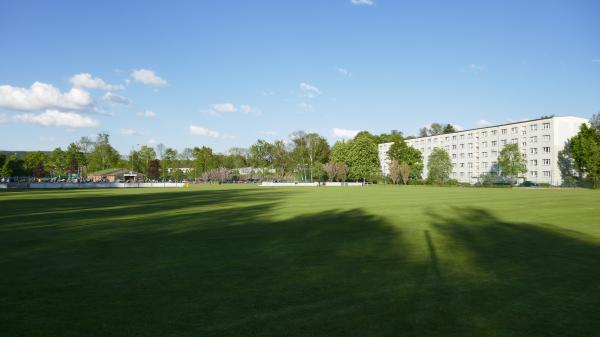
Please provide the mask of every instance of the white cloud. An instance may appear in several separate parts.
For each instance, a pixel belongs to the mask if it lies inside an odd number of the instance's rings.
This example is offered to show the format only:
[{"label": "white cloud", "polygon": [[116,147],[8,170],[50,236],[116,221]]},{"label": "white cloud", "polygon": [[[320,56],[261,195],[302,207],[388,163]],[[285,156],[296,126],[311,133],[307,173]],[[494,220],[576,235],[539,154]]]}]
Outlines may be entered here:
[{"label": "white cloud", "polygon": [[157,140],[153,139],[149,139],[146,143],[149,145],[154,145],[158,143]]},{"label": "white cloud", "polygon": [[304,112],[314,112],[314,106],[306,102],[301,102],[299,105],[300,109]]},{"label": "white cloud", "polygon": [[341,75],[348,77],[351,77],[352,75],[350,71],[348,69],[344,68],[336,68],[337,72]]},{"label": "white cloud", "polygon": [[257,116],[261,116],[262,114],[261,110],[250,106],[251,105],[243,104],[238,107],[234,103],[227,102],[225,103],[218,103],[210,105],[207,110],[201,110],[201,112],[204,112],[214,116],[218,116],[229,113],[233,113],[240,112],[244,114],[248,114],[252,113]]},{"label": "white cloud", "polygon": [[104,100],[119,104],[128,105],[132,102],[131,101],[128,97],[118,95],[111,92],[107,92],[103,97]]},{"label": "white cloud", "polygon": [[122,135],[139,136],[143,135],[143,133],[132,129],[121,129],[120,132]]},{"label": "white cloud", "polygon": [[477,121],[477,126],[480,127],[484,127],[492,125],[492,123],[484,119],[479,119],[481,120]]},{"label": "white cloud", "polygon": [[245,114],[247,114],[253,112],[254,110],[251,106],[247,105],[241,105],[240,107],[240,111]]},{"label": "white cloud", "polygon": [[311,98],[315,96],[316,95],[320,95],[321,93],[320,89],[315,86],[303,82],[299,85],[301,91],[304,97],[305,96]]},{"label": "white cloud", "polygon": [[117,86],[108,84],[102,79],[97,77],[95,78],[89,73],[80,73],[72,76],[69,80],[73,87],[78,88],[94,89],[113,90],[118,90],[122,89],[122,86]]},{"label": "white cloud", "polygon": [[49,109],[53,108],[58,109],[82,109],[91,107],[93,104],[92,96],[86,91],[79,88],[73,88],[67,92],[61,94],[60,90],[50,84],[36,82],[29,88],[15,87],[8,85],[0,85],[0,107],[16,110],[25,111],[31,111]]},{"label": "white cloud", "polygon": [[196,135],[206,136],[218,138],[221,134],[217,131],[210,130],[207,128],[199,126],[191,125],[190,125],[189,129],[191,134]]},{"label": "white cloud", "polygon": [[155,74],[152,70],[142,69],[137,69],[132,72],[133,79],[146,85],[154,86],[156,87],[166,85],[168,81],[166,81]]},{"label": "white cloud", "polygon": [[333,128],[333,137],[335,138],[348,139],[354,138],[359,132],[359,130],[353,130],[337,128]]},{"label": "white cloud", "polygon": [[216,104],[212,104],[208,112],[213,115],[217,115],[227,113],[234,113],[238,111],[238,109],[234,104],[230,103],[218,103]]},{"label": "white cloud", "polygon": [[371,6],[375,4],[376,3],[372,0],[351,0],[351,3],[355,5],[366,5]]},{"label": "white cloud", "polygon": [[25,114],[20,114],[13,116],[14,120],[20,122],[36,124],[44,126],[64,126],[74,128],[98,127],[100,122],[87,116],[72,112],[63,112],[56,110],[46,110],[45,112],[38,114],[27,113]]},{"label": "white cloud", "polygon": [[476,74],[481,72],[485,70],[485,66],[481,65],[473,64],[474,63],[467,65],[467,70],[472,73]]},{"label": "white cloud", "polygon": [[145,117],[147,118],[151,118],[156,116],[156,113],[152,111],[148,110],[144,110],[146,111],[141,111],[136,113],[137,116]]}]

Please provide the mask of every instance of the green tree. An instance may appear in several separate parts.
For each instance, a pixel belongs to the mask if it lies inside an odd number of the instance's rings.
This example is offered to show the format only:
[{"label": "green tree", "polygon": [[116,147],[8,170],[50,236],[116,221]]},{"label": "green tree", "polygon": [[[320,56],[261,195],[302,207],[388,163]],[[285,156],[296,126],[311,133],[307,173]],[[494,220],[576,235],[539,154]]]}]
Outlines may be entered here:
[{"label": "green tree", "polygon": [[216,163],[212,149],[209,147],[203,146],[200,148],[195,146],[192,151],[194,160],[194,169],[195,179],[199,178],[203,173],[215,168],[216,168]]},{"label": "green tree", "polygon": [[585,124],[582,124],[577,135],[570,139],[572,154],[576,170],[588,181],[592,184],[592,187],[600,187],[600,126],[589,126]]},{"label": "green tree", "polygon": [[451,124],[446,124],[446,125],[443,130],[443,134],[453,133],[457,132],[456,128]]},{"label": "green tree", "polygon": [[420,151],[414,148],[409,146],[403,141],[399,141],[393,143],[387,153],[388,158],[391,162],[395,160],[400,163],[407,163],[409,167],[410,175],[410,179],[420,179],[424,168],[423,159],[422,155]]},{"label": "green tree", "polygon": [[337,141],[332,148],[330,156],[330,159],[332,162],[343,163],[347,164],[348,162],[351,141]]},{"label": "green tree", "polygon": [[79,144],[75,143],[71,143],[68,147],[66,151],[66,160],[68,164],[68,173],[79,173],[79,168],[82,166],[86,166],[86,157]]},{"label": "green tree", "polygon": [[439,184],[443,184],[449,180],[450,174],[452,171],[452,163],[449,155],[447,151],[441,148],[435,148],[432,152],[428,158],[428,162],[427,166],[428,170],[428,180],[433,183]]},{"label": "green tree", "polygon": [[46,153],[39,151],[35,151],[33,152],[29,152],[25,155],[24,160],[24,166],[26,171],[31,175],[37,178],[45,177],[46,173],[46,166],[49,160],[48,156]]},{"label": "green tree", "polygon": [[249,161],[251,165],[255,167],[260,169],[261,174],[261,178],[265,179],[264,178],[267,169],[272,163],[271,153],[272,153],[271,147],[272,145],[268,142],[264,140],[259,139],[256,143],[251,146],[249,152]]},{"label": "green tree", "polygon": [[178,166],[177,163],[178,154],[176,149],[171,148],[167,148],[165,151],[164,156],[165,165],[166,165],[169,176],[173,176],[173,172],[174,172],[176,167]]},{"label": "green tree", "polygon": [[49,164],[49,168],[51,172],[54,176],[62,176],[66,174],[68,170],[69,164],[67,160],[67,156],[65,152],[60,148],[56,148],[50,153]]},{"label": "green tree", "polygon": [[391,130],[390,134],[383,133],[376,137],[377,138],[377,142],[378,144],[385,143],[394,142],[403,140],[403,136],[402,133],[397,130]]},{"label": "green tree", "polygon": [[23,176],[28,175],[26,170],[24,166],[24,162],[15,155],[11,155],[5,157],[3,164],[0,170],[0,177]]},{"label": "green tree", "polygon": [[352,141],[350,143],[348,154],[349,177],[353,180],[374,181],[379,175],[380,163],[379,161],[377,144],[374,138],[367,135],[358,136]]},{"label": "green tree", "polygon": [[88,171],[97,171],[117,167],[120,161],[120,156],[117,150],[112,147],[109,142],[109,135],[102,133],[97,136],[96,142],[93,145],[91,152],[87,155],[88,167]]},{"label": "green tree", "polygon": [[138,155],[139,165],[140,166],[136,171],[139,169],[139,172],[141,172],[147,175],[149,171],[150,163],[151,161],[156,159],[156,153],[154,149],[145,145],[140,148],[140,149],[137,154]]},{"label": "green tree", "polygon": [[285,143],[281,140],[276,140],[270,148],[271,152],[270,156],[272,160],[272,163],[279,177],[285,177],[287,173],[289,173],[292,163],[291,156],[287,148]]},{"label": "green tree", "polygon": [[572,144],[569,139],[565,144],[564,148],[558,152],[558,165],[561,175],[562,181],[562,185],[565,186],[571,187],[579,185],[581,177],[580,173],[576,170],[572,150]]},{"label": "green tree", "polygon": [[502,176],[510,178],[514,183],[519,175],[524,174],[527,172],[526,162],[525,158],[519,149],[518,144],[508,144],[501,150],[498,158],[498,162],[500,170]]}]

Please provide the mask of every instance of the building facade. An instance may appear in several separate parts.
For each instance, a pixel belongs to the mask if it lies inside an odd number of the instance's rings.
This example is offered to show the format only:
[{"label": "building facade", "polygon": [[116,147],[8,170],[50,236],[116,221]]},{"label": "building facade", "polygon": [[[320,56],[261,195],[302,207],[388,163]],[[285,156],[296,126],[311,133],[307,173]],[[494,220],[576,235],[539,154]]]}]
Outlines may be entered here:
[{"label": "building facade", "polygon": [[[523,178],[538,183],[546,183],[557,186],[562,184],[558,161],[558,152],[562,150],[566,141],[577,133],[581,124],[590,122],[584,118],[567,116],[545,118],[466,130],[454,133],[409,139],[405,140],[406,144],[421,151],[424,165],[423,178],[427,177],[427,160],[434,148],[444,148],[449,154],[454,166],[450,177],[460,182],[471,183],[477,183],[483,174],[498,172],[498,156],[504,145],[512,143],[518,144],[527,161],[527,172]],[[383,143],[378,145],[382,173],[386,176],[389,172],[389,160],[386,155],[392,143]]]}]

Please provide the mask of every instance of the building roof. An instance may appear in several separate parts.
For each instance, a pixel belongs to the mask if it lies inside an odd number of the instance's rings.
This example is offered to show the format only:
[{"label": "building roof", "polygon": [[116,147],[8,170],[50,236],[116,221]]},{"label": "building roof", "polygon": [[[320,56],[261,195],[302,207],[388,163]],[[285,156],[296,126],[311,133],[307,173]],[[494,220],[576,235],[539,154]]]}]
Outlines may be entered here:
[{"label": "building roof", "polygon": [[409,140],[425,138],[438,136],[442,136],[455,134],[460,133],[477,130],[505,126],[530,122],[539,121],[555,118],[566,117],[585,119],[587,118],[572,116],[552,116],[548,117],[526,120],[518,121],[507,123],[491,125],[468,129],[458,131],[450,133],[429,136],[406,138],[404,138],[405,141]]}]

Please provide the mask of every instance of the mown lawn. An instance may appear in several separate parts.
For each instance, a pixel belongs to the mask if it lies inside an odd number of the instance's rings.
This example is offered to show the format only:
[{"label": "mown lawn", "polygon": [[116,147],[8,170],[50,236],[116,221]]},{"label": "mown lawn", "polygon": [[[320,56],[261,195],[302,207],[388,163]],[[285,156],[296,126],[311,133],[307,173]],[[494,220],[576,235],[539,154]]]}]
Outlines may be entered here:
[{"label": "mown lawn", "polygon": [[0,336],[528,336],[600,336],[600,192],[587,190],[521,189],[490,189],[378,186],[351,188],[267,188],[213,185],[181,189],[30,191],[0,191]]}]

